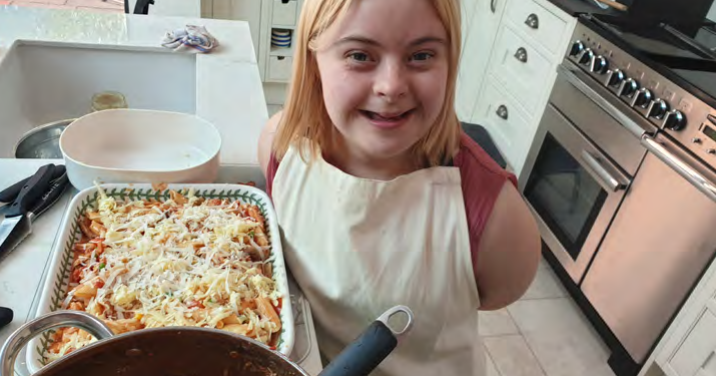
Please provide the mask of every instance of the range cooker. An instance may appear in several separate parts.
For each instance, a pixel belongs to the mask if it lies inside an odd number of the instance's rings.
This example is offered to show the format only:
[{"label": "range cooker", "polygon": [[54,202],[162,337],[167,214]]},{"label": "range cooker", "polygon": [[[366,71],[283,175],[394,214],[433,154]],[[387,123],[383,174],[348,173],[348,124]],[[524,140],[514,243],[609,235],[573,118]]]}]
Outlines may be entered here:
[{"label": "range cooker", "polygon": [[612,350],[609,363],[618,375],[635,375],[716,253],[716,75],[716,33],[712,24],[707,24],[692,38],[667,25],[635,26],[626,19],[607,16],[582,16],[574,32],[571,45],[559,67],[556,81],[520,179],[520,187],[538,221],[546,250],[545,255]]}]

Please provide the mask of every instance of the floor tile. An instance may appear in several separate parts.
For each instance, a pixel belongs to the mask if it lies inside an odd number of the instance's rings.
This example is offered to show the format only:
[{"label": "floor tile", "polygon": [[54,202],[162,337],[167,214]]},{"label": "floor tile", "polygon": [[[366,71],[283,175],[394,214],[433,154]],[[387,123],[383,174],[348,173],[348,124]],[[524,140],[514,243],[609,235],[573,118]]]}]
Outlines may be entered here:
[{"label": "floor tile", "polygon": [[502,310],[490,311],[480,311],[478,320],[479,334],[484,337],[518,334],[519,332],[507,309],[500,309]]},{"label": "floor tile", "polygon": [[608,350],[574,302],[567,298],[559,299],[524,300],[511,305],[508,309],[511,315],[542,367],[549,376],[571,376],[575,375],[594,376],[614,376],[606,363],[609,355]]},{"label": "floor tile", "polygon": [[512,336],[492,337],[484,339],[485,346],[497,369],[501,375],[512,376],[545,376],[539,364],[522,336],[518,335],[510,335]]},{"label": "floor tile", "polygon": [[487,373],[486,371],[486,376],[501,376],[499,372],[498,372],[494,363],[492,359],[489,354],[485,354],[486,367]]},{"label": "floor tile", "polygon": [[535,278],[527,291],[521,298],[522,300],[529,299],[536,299],[555,298],[566,297],[567,293],[565,289],[552,270],[552,269],[547,266],[538,268]]},{"label": "floor tile", "polygon": [[548,268],[550,267],[547,261],[546,261],[543,256],[542,258],[540,258],[539,266],[540,270],[542,268]]}]

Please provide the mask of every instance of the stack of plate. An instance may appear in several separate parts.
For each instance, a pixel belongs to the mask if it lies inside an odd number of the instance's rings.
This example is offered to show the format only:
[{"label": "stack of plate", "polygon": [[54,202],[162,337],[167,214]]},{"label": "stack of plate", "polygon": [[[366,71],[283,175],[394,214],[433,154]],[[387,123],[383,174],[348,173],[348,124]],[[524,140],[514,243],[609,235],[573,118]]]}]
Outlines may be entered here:
[{"label": "stack of plate", "polygon": [[291,30],[279,29],[272,29],[271,43],[273,47],[282,47],[287,48],[291,46],[292,33]]}]

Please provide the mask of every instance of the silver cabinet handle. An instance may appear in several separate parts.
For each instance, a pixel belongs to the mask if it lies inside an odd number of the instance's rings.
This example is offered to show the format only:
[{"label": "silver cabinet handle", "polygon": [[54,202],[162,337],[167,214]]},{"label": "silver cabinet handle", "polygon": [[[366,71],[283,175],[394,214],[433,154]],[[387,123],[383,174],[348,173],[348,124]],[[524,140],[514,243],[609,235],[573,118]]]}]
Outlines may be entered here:
[{"label": "silver cabinet handle", "polygon": [[716,185],[700,173],[695,170],[682,160],[670,152],[652,137],[648,135],[644,135],[641,140],[643,145],[652,153],[675,171],[713,201],[716,202]]},{"label": "silver cabinet handle", "polygon": [[523,63],[526,63],[528,60],[528,55],[526,49],[520,46],[514,55],[514,57],[518,60]]},{"label": "silver cabinet handle", "polygon": [[496,113],[499,117],[505,120],[508,120],[509,114],[507,107],[504,105],[500,105],[497,110]]},{"label": "silver cabinet handle", "polygon": [[496,1],[498,0],[491,0],[490,4],[490,8],[492,13],[496,13]]},{"label": "silver cabinet handle", "polygon": [[85,330],[100,340],[111,338],[113,333],[107,325],[99,319],[87,313],[78,311],[57,311],[36,319],[25,324],[16,330],[7,340],[0,351],[0,375],[14,375],[14,366],[16,358],[21,349],[33,338],[38,335],[47,330],[60,327],[71,326]]},{"label": "silver cabinet handle", "polygon": [[533,29],[538,29],[539,27],[539,19],[537,15],[533,13],[532,12],[527,18],[525,22],[526,25]]},{"label": "silver cabinet handle", "polygon": [[601,186],[611,192],[615,192],[621,189],[625,188],[626,184],[622,182],[605,169],[597,158],[584,149],[581,154],[581,159],[586,165],[585,167],[596,177]]}]

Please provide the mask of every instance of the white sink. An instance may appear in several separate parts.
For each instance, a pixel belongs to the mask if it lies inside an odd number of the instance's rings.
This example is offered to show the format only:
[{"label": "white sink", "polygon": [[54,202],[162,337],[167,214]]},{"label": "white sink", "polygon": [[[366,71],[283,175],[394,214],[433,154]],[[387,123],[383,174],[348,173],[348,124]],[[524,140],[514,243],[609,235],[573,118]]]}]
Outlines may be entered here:
[{"label": "white sink", "polygon": [[17,40],[0,61],[0,158],[12,157],[13,147],[23,134],[34,127],[58,120],[75,118],[91,112],[91,101],[94,94],[106,91],[115,91],[123,94],[130,108],[165,110],[196,114],[196,55],[175,53],[155,48],[123,48],[115,46],[104,47],[95,45],[85,45]]}]

